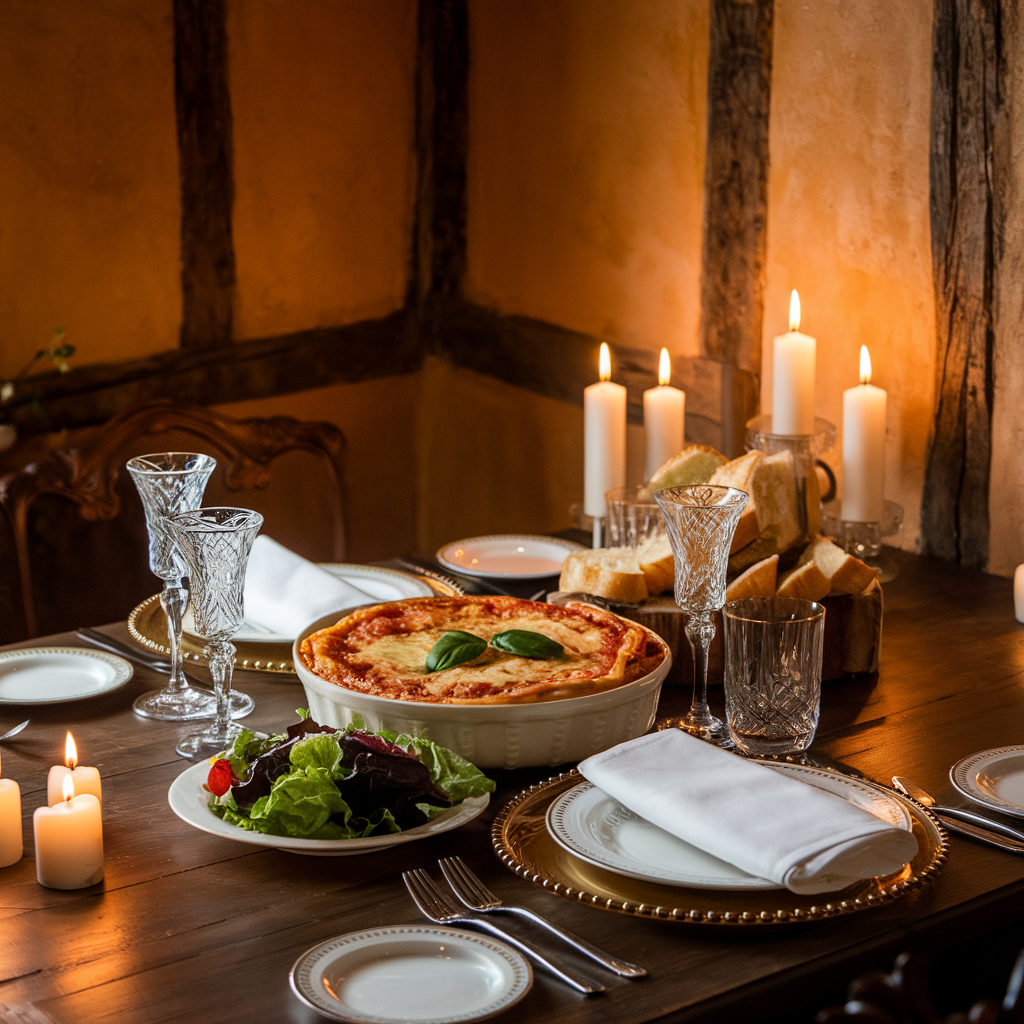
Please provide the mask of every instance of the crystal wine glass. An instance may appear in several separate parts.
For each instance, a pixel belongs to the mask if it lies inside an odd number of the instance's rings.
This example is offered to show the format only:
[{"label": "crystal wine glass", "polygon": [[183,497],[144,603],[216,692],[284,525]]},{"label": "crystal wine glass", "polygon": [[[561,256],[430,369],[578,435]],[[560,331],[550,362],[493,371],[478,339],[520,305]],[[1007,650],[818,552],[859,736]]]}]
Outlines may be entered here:
[{"label": "crystal wine glass", "polygon": [[182,584],[187,569],[167,525],[167,516],[200,506],[207,481],[216,465],[215,459],[204,454],[170,452],[140,456],[130,460],[126,467],[136,486],[144,507],[149,537],[149,555],[151,572],[164,581],[160,601],[166,616],[171,666],[170,680],[163,690],[146,692],[133,703],[134,710],[138,715],[163,720],[188,720],[213,716],[216,704],[213,695],[190,686],[183,673],[181,648],[182,618],[189,601],[188,589]]},{"label": "crystal wine glass", "polygon": [[263,522],[262,516],[250,510],[226,507],[213,507],[179,513],[170,517],[167,522],[187,565],[191,589],[193,615],[197,632],[206,642],[204,650],[214,682],[217,710],[215,721],[207,729],[185,736],[175,749],[183,757],[210,756],[230,746],[241,730],[231,719],[229,701],[235,647],[230,641],[243,622],[243,589],[249,552]]},{"label": "crystal wine glass", "polygon": [[689,615],[685,630],[694,660],[694,693],[691,708],[685,717],[666,720],[660,727],[677,727],[723,746],[733,745],[721,720],[711,714],[707,701],[708,651],[716,630],[715,615],[725,604],[727,563],[732,539],[739,519],[748,501],[748,494],[735,488],[709,485],[694,485],[661,489],[654,496],[664,515],[674,558],[675,575],[674,592],[676,604]]}]

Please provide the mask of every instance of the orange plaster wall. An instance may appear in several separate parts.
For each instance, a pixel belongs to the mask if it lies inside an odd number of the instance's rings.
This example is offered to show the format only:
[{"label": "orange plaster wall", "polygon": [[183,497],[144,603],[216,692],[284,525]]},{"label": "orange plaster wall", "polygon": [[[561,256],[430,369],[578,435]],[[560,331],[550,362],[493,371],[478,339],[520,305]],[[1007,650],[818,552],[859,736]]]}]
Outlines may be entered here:
[{"label": "orange plaster wall", "polygon": [[238,280],[235,329],[238,338],[254,338],[382,316],[402,306],[408,276],[414,174],[413,149],[416,0],[390,0],[386,3],[338,3],[333,0],[259,0],[228,0],[229,63],[234,125],[235,184],[234,239]]},{"label": "orange plaster wall", "polygon": [[[769,203],[762,397],[763,411],[771,410],[772,337],[786,331],[790,289],[798,288],[803,309],[802,330],[818,338],[816,412],[841,428],[843,390],[858,383],[859,345],[868,345],[874,368],[873,382],[888,391],[886,495],[903,506],[907,519],[896,544],[913,550],[919,542],[919,514],[934,392],[935,336],[930,242],[928,161],[932,43],[931,0],[838,0],[776,0],[770,139]],[[827,461],[840,468],[839,445]]]},{"label": "orange plaster wall", "polygon": [[467,292],[472,301],[638,346],[696,356],[698,339],[709,18],[707,0],[646,0],[641,4],[610,0],[489,0],[470,4],[471,47],[468,257]]},{"label": "orange plaster wall", "polygon": [[177,346],[181,305],[178,256],[180,223],[173,75],[173,30],[170,0],[47,0],[46,4],[8,1],[0,5],[0,235],[0,377],[14,374],[61,326],[77,349],[75,365],[137,357]]}]

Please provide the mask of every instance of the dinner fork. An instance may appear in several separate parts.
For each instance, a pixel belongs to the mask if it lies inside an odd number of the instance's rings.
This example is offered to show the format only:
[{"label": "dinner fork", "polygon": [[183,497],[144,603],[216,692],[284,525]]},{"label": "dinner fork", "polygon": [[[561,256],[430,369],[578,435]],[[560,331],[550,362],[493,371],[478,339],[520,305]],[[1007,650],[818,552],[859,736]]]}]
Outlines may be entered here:
[{"label": "dinner fork", "polygon": [[558,966],[536,950],[482,918],[459,910],[436,886],[430,877],[420,868],[402,873],[403,880],[416,905],[429,920],[439,924],[469,923],[490,933],[524,953],[540,965],[546,968],[578,991],[587,995],[595,994],[605,991],[605,986],[587,981],[564,968]]},{"label": "dinner fork", "polygon": [[637,978],[647,975],[646,969],[623,960],[613,957],[570,932],[561,928],[544,918],[523,907],[505,904],[485,886],[459,856],[440,859],[439,866],[457,898],[467,907],[482,913],[501,911],[518,914],[540,925],[604,967],[623,977]]}]

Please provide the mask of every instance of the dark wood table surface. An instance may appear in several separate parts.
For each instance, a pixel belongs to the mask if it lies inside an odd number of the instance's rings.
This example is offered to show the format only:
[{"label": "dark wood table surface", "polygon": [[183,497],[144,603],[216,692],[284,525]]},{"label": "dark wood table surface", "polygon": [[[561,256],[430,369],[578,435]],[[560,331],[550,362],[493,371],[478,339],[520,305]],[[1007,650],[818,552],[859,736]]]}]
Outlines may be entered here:
[{"label": "dark wood table surface", "polygon": [[[298,956],[321,941],[358,929],[422,921],[399,879],[400,870],[418,866],[435,871],[438,857],[460,853],[504,899],[528,905],[608,950],[649,968],[649,979],[631,983],[607,975],[608,992],[586,999],[538,970],[534,989],[505,1019],[512,1023],[763,1020],[795,1004],[808,1004],[866,967],[885,966],[904,947],[941,948],[1021,919],[1024,906],[1024,859],[953,837],[948,864],[931,887],[887,906],[842,919],[749,933],[639,920],[571,903],[514,876],[498,862],[489,844],[489,821],[504,799],[553,771],[497,773],[499,790],[488,814],[460,830],[377,854],[340,858],[307,858],[249,846],[197,832],[174,816],[167,804],[167,789],[186,764],[172,752],[181,727],[137,718],[131,700],[163,680],[138,667],[129,685],[102,698],[52,707],[6,707],[0,710],[0,732],[29,716],[29,729],[2,749],[3,775],[21,783],[27,853],[19,864],[0,870],[0,1006],[33,1005],[58,1023],[318,1021],[288,990],[287,973]],[[882,782],[902,773],[938,795],[949,796],[948,770],[956,760],[976,750],[1024,742],[1024,628],[1014,621],[1011,582],[896,552],[901,573],[885,587],[884,637],[879,675],[826,684],[817,749]],[[45,802],[46,772],[62,759],[64,732],[74,730],[83,762],[100,768],[104,785],[105,882],[73,893],[38,886],[32,856],[31,811]],[[257,699],[250,726],[279,731],[305,702],[294,678],[240,672],[235,681]],[[663,696],[663,710],[687,705],[689,696],[674,688]],[[78,644],[70,633],[21,646]],[[127,640],[126,626],[116,623],[108,633]]]}]

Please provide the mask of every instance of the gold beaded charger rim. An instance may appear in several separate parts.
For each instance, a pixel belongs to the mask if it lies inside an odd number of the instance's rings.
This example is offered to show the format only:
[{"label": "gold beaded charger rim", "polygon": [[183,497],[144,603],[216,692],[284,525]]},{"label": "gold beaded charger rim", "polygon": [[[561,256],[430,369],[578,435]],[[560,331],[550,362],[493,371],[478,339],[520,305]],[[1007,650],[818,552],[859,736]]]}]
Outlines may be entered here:
[{"label": "gold beaded charger rim", "polygon": [[679,924],[745,927],[776,927],[845,916],[900,899],[930,885],[947,860],[949,845],[945,830],[925,808],[913,800],[877,784],[860,780],[899,802],[909,816],[920,847],[917,856],[900,871],[890,875],[865,879],[837,892],[804,896],[782,889],[760,890],[694,889],[631,878],[587,863],[556,844],[546,828],[546,812],[553,801],[584,780],[574,769],[533,786],[512,798],[498,814],[492,826],[492,844],[500,860],[514,873],[563,898],[603,910]]},{"label": "gold beaded charger rim", "polygon": [[[235,669],[295,676],[291,643],[253,643],[237,642],[233,661]],[[129,631],[134,640],[150,650],[168,656],[166,616],[160,604],[160,595],[156,594],[137,605],[128,616],[127,623]],[[185,632],[182,637],[182,656],[186,665],[191,662],[204,663],[203,644]],[[409,573],[430,586],[436,596],[458,596],[458,591],[438,580]]]}]

